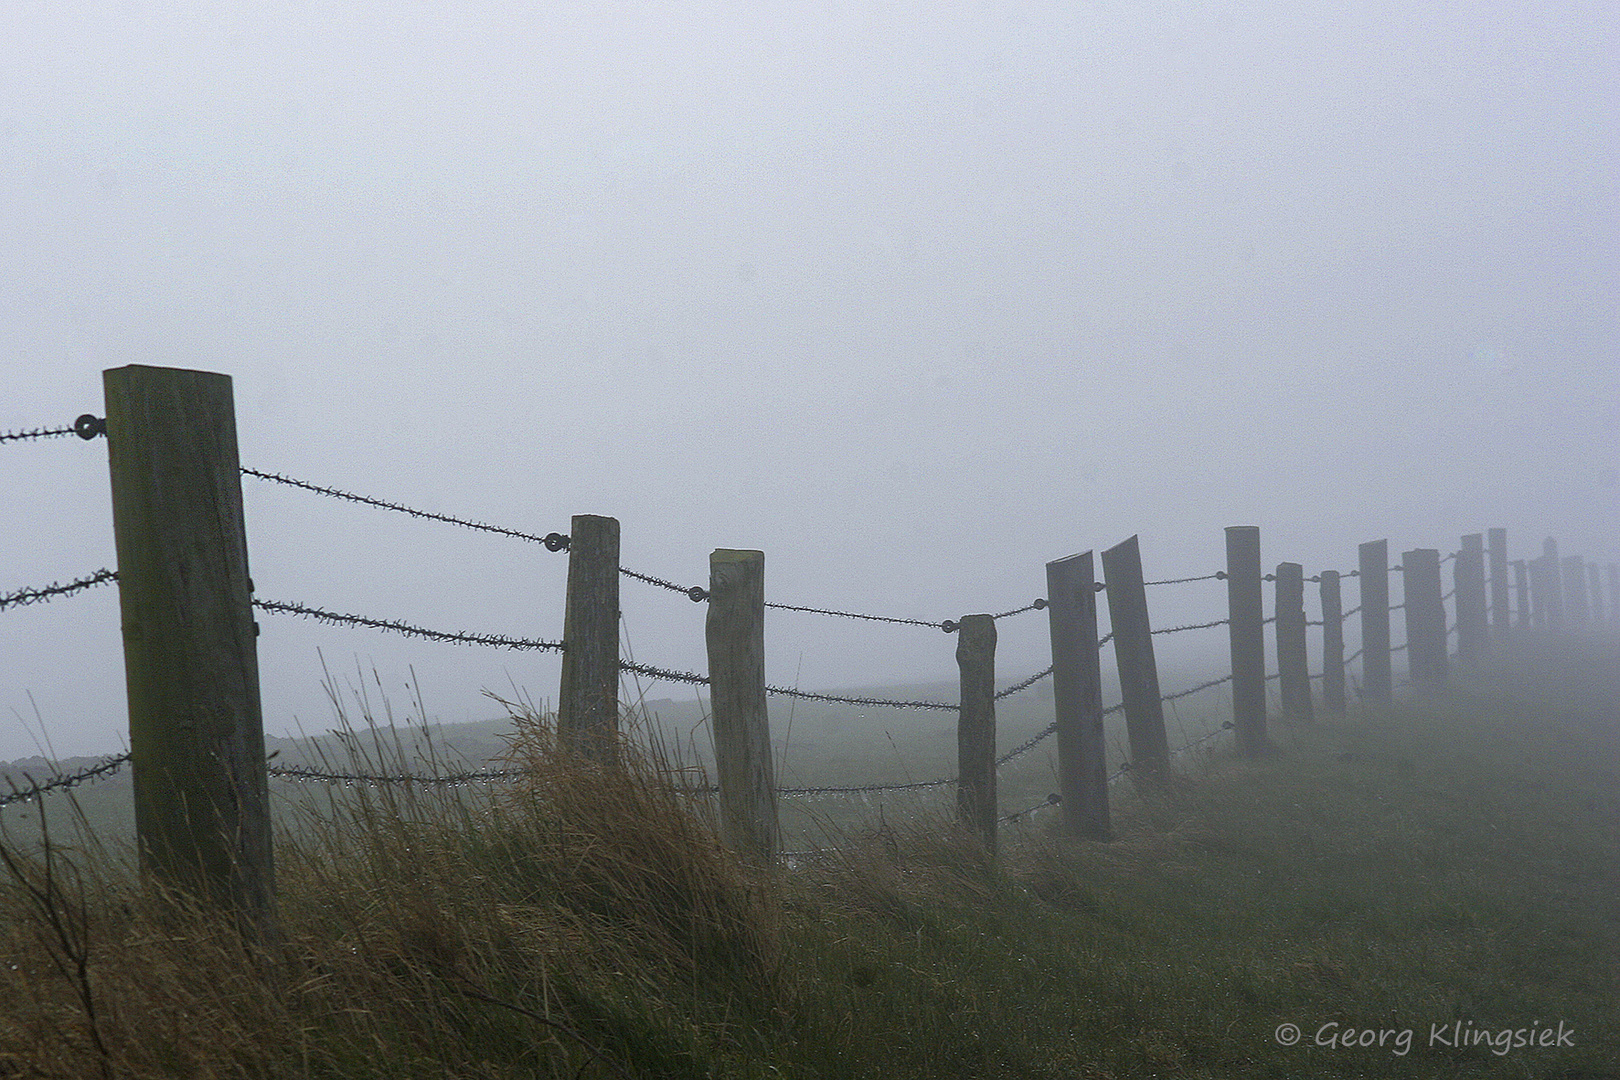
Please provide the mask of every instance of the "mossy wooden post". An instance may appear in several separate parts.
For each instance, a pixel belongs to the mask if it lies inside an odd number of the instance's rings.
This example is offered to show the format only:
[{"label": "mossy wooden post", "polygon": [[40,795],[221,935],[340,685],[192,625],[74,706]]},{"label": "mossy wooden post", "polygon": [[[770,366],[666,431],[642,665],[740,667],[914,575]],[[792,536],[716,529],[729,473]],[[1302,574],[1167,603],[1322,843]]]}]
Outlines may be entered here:
[{"label": "mossy wooden post", "polygon": [[1507,546],[1507,530],[1503,528],[1489,528],[1488,533],[1488,551],[1490,574],[1490,623],[1493,634],[1499,639],[1510,629],[1509,588]]},{"label": "mossy wooden post", "polygon": [[1577,555],[1562,558],[1563,606],[1565,624],[1583,626],[1589,622],[1589,607],[1587,597],[1587,583],[1583,559]]},{"label": "mossy wooden post", "polygon": [[1454,564],[1455,607],[1458,638],[1458,660],[1464,663],[1478,662],[1485,648],[1487,629],[1484,538],[1481,533],[1462,535],[1461,545]]},{"label": "mossy wooden post", "polygon": [[964,615],[958,625],[957,659],[960,677],[960,706],[958,728],[959,779],[957,793],[957,816],[962,823],[979,835],[990,852],[996,852],[997,802],[995,759],[994,661],[997,633],[993,617],[986,614]]},{"label": "mossy wooden post", "polygon": [[711,553],[709,597],[706,632],[722,840],[735,851],[763,863],[775,860],[781,846],[765,688],[763,552],[755,550],[716,549]]},{"label": "mossy wooden post", "polygon": [[1265,652],[1260,540],[1259,527],[1235,526],[1225,528],[1227,586],[1229,599],[1229,632],[1235,737],[1240,752],[1247,758],[1258,757],[1270,749],[1267,727],[1265,692]]},{"label": "mossy wooden post", "polygon": [[1341,608],[1340,575],[1338,571],[1326,570],[1320,574],[1320,593],[1323,629],[1323,695],[1324,711],[1330,714],[1344,715],[1346,708],[1343,620]]},{"label": "mossy wooden post", "polygon": [[564,625],[564,651],[562,656],[557,719],[559,740],[564,748],[605,764],[616,759],[618,737],[620,524],[616,518],[576,514],[571,520]]},{"label": "mossy wooden post", "polygon": [[1358,573],[1361,611],[1360,618],[1362,643],[1363,697],[1368,701],[1386,705],[1392,702],[1392,682],[1389,583],[1390,568],[1387,539],[1360,543],[1358,550]]},{"label": "mossy wooden post", "polygon": [[244,933],[265,942],[277,936],[271,828],[258,670],[231,378],[210,372],[133,365],[104,371],[109,465],[126,672],[137,845],[141,869],[170,886],[232,912]]},{"label": "mossy wooden post", "polygon": [[1430,684],[1445,681],[1448,669],[1447,626],[1443,599],[1439,552],[1435,549],[1416,549],[1403,553],[1404,612],[1407,634],[1409,670],[1413,682]]},{"label": "mossy wooden post", "polygon": [[1294,722],[1311,722],[1314,718],[1313,698],[1310,682],[1306,637],[1307,623],[1303,601],[1303,568],[1299,563],[1285,562],[1278,565],[1275,574],[1276,634],[1280,692],[1284,716]]},{"label": "mossy wooden post", "polygon": [[1514,595],[1516,604],[1513,626],[1519,630],[1527,629],[1530,625],[1530,593],[1528,565],[1525,559],[1511,561],[1515,582]]},{"label": "mossy wooden post", "polygon": [[1133,536],[1101,554],[1118,672],[1120,681],[1133,771],[1152,777],[1162,776],[1168,770],[1169,750],[1137,536]]},{"label": "mossy wooden post", "polygon": [[1111,840],[1097,625],[1096,594],[1091,551],[1047,563],[1047,596],[1053,663],[1053,690],[1063,828],[1069,835],[1098,840]]}]

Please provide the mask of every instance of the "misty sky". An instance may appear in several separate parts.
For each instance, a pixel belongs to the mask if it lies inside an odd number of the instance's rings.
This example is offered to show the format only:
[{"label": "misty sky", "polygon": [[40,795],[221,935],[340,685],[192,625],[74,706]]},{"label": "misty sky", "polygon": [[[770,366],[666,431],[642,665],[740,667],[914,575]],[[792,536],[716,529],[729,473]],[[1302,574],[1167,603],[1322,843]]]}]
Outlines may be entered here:
[{"label": "misty sky", "polygon": [[[1359,540],[1454,551],[1460,534],[1505,525],[1516,558],[1556,535],[1566,553],[1620,560],[1620,364],[1616,363],[1620,14],[1611,3],[750,3],[64,2],[12,0],[0,26],[0,430],[62,425],[102,407],[101,370],[136,362],[232,374],[244,465],[543,534],[586,512],[622,520],[624,565],[684,583],[704,583],[712,547],[765,549],[768,599],[930,619],[1016,607],[1043,593],[1045,561],[1140,534],[1149,578],[1211,572],[1223,565],[1223,525],[1260,525],[1266,561],[1350,570]],[[560,638],[566,555],[244,479],[252,568],[259,595],[443,628]],[[430,645],[260,613],[266,729],[330,727],[317,648],[343,686],[359,672],[403,715],[413,666],[430,716],[451,721],[498,715],[481,688],[555,697],[556,658]],[[117,752],[127,741],[115,587],[0,614],[0,760],[34,753],[42,729],[58,754]],[[0,444],[6,508],[0,593],[114,566],[104,441]],[[954,674],[953,640],[937,632],[772,612],[767,625],[770,681],[824,687]],[[644,662],[704,672],[702,607],[629,580],[622,593],[630,649]],[[1050,664],[1044,614],[1004,622],[998,670],[1006,683]],[[1156,625],[1223,616],[1224,585],[1154,591]],[[1160,639],[1192,668],[1220,673],[1226,638]]]}]

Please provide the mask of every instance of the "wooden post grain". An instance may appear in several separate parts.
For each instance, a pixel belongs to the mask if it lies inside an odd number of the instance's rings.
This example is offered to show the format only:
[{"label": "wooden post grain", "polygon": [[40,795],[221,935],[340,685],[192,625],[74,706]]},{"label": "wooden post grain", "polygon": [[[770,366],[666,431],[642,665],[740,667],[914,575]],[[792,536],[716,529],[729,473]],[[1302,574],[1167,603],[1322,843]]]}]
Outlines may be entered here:
[{"label": "wooden post grain", "polygon": [[1390,567],[1387,539],[1360,543],[1358,550],[1358,573],[1361,611],[1360,618],[1362,646],[1363,694],[1365,700],[1385,705],[1392,703],[1391,635],[1390,628],[1389,584]]},{"label": "wooden post grain", "polygon": [[134,365],[103,371],[109,463],[128,697],[136,834],[141,869],[167,884],[233,913],[241,930],[265,942],[276,937],[274,869],[257,657],[231,378],[217,373]]},{"label": "wooden post grain", "polygon": [[705,630],[711,682],[710,687],[722,840],[735,851],[762,863],[774,861],[781,847],[766,699],[764,665],[764,555],[758,550],[715,549],[710,556],[710,595]]},{"label": "wooden post grain", "polygon": [[1343,715],[1346,711],[1346,691],[1344,653],[1343,620],[1341,605],[1340,576],[1339,571],[1327,570],[1320,574],[1320,596],[1323,628],[1323,696],[1324,712],[1335,715]]},{"label": "wooden post grain", "polygon": [[605,764],[616,758],[618,738],[620,524],[616,518],[591,515],[574,515],[571,522],[564,629],[564,641],[557,718],[559,739],[565,748]]},{"label": "wooden post grain", "polygon": [[1133,536],[1101,554],[1118,672],[1120,681],[1133,771],[1152,777],[1161,777],[1168,771],[1169,751],[1137,536]]},{"label": "wooden post grain", "polygon": [[1488,544],[1490,579],[1490,623],[1493,634],[1500,640],[1510,628],[1509,591],[1507,544],[1507,530],[1503,528],[1489,528],[1488,533]]},{"label": "wooden post grain", "polygon": [[1090,551],[1047,563],[1047,596],[1053,664],[1053,693],[1058,750],[1059,782],[1064,830],[1070,835],[1096,840],[1111,840],[1098,641],[1093,555]]},{"label": "wooden post grain", "polygon": [[1260,538],[1258,526],[1234,526],[1225,528],[1227,586],[1229,599],[1229,636],[1232,679],[1233,717],[1237,746],[1244,757],[1255,758],[1272,750],[1267,731],[1265,691],[1265,653]]},{"label": "wooden post grain", "polygon": [[989,851],[995,853],[997,841],[997,801],[995,759],[996,730],[994,696],[996,629],[993,617],[986,614],[964,615],[958,625],[957,657],[960,677],[960,707],[958,729],[959,780],[957,794],[957,818],[981,838]]},{"label": "wooden post grain", "polygon": [[1314,719],[1313,698],[1310,684],[1306,635],[1307,622],[1303,602],[1303,568],[1299,563],[1285,562],[1278,565],[1275,574],[1276,636],[1281,703],[1285,717],[1292,722],[1309,722]]},{"label": "wooden post grain", "polygon": [[1442,588],[1439,553],[1437,549],[1416,549],[1403,553],[1404,612],[1407,634],[1409,670],[1414,683],[1432,683],[1445,681],[1448,669],[1447,627]]},{"label": "wooden post grain", "polygon": [[1484,538],[1481,533],[1463,535],[1454,566],[1455,607],[1458,638],[1458,659],[1464,663],[1477,662],[1482,656],[1485,646],[1488,625],[1486,607]]}]

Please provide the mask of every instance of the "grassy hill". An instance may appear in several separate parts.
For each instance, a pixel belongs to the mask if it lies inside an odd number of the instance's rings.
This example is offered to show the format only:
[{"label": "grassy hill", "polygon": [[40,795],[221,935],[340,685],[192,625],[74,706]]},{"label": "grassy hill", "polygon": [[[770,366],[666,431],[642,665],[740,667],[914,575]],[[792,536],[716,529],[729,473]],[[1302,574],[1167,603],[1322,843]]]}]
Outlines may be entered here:
[{"label": "grassy hill", "polygon": [[[712,839],[704,808],[670,794],[656,756],[613,782],[557,755],[543,719],[519,712],[510,751],[534,779],[493,789],[352,788],[295,806],[278,851],[283,945],[267,954],[247,949],[218,919],[158,903],[86,837],[53,854],[49,875],[7,810],[9,873],[0,874],[0,1076],[584,1077],[1620,1077],[1620,648],[1609,642],[1513,650],[1439,693],[1305,727],[1272,726],[1280,754],[1252,764],[1217,751],[1183,759],[1179,781],[1160,791],[1115,786],[1117,840],[1107,844],[1066,841],[1041,814],[1008,829],[996,861],[927,807],[861,806],[820,813],[824,854],[768,873],[736,864]],[[841,759],[836,733],[806,720],[806,747],[793,766],[863,781],[944,722],[937,715],[878,743],[859,729],[866,756]],[[1037,791],[1043,765],[1034,753],[1027,785]]]}]

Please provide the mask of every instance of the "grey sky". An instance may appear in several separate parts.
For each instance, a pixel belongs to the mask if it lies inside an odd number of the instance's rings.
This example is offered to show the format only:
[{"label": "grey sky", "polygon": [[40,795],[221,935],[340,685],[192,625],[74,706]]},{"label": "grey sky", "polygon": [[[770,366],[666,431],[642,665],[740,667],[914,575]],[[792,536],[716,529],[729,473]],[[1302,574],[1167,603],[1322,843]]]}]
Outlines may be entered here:
[{"label": "grey sky", "polygon": [[[585,511],[621,518],[626,566],[700,584],[713,546],[763,547],[769,598],[933,619],[1018,606],[1044,591],[1044,561],[1139,533],[1150,578],[1218,569],[1224,524],[1260,525],[1266,560],[1350,569],[1360,539],[1453,550],[1460,534],[1505,525],[1516,557],[1553,535],[1573,554],[1620,560],[1620,370],[1616,332],[1618,15],[1605,4],[928,4],[324,3],[9,3],[0,27],[0,430],[60,424],[101,408],[100,370],[133,362],[217,370],[234,376],[244,464],[543,534]],[[244,480],[259,595],[450,628],[560,637],[565,556]],[[125,727],[114,589],[0,614],[0,759],[29,754],[41,724],[61,754],[117,750]],[[454,720],[493,714],[480,687],[555,695],[555,660],[425,645],[261,615],[266,726],[326,726],[316,647],[336,670],[375,669],[395,704],[414,664],[431,714]],[[104,445],[60,440],[0,446],[8,509],[0,592],[113,566]],[[768,627],[772,681],[828,686],[953,672],[945,635],[773,614]],[[702,608],[627,580],[623,598],[631,644],[642,661],[703,671]],[[1010,681],[1046,666],[1043,615],[1005,627],[999,670]],[[1223,591],[1154,594],[1156,623],[1220,617]],[[1218,671],[1225,641],[1217,632],[1186,658]]]}]

